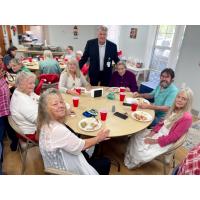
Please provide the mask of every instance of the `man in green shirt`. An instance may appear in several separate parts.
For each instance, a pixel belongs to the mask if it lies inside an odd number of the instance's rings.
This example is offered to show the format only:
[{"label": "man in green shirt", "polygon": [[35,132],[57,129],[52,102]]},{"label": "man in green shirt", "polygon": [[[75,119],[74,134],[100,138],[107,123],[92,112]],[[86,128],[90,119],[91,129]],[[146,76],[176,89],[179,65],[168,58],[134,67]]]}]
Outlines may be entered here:
[{"label": "man in green shirt", "polygon": [[155,110],[155,118],[153,122],[152,121],[152,126],[155,126],[160,120],[164,118],[167,112],[173,104],[174,101],[178,92],[178,90],[176,86],[173,83],[175,75],[173,70],[170,68],[166,68],[161,72],[160,79],[160,83],[151,93],[147,93],[141,94],[137,92],[133,93],[133,96],[136,97],[140,97],[148,99],[150,99],[154,98],[154,103],[152,104],[147,104],[143,103],[139,105],[140,108],[145,109],[150,109]]}]

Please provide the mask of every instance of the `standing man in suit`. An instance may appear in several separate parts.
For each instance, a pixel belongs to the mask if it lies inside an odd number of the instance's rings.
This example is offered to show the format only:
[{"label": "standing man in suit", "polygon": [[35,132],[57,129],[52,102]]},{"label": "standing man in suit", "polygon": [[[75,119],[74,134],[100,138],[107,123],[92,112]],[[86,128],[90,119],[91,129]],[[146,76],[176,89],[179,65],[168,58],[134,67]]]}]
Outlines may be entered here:
[{"label": "standing man in suit", "polygon": [[99,26],[98,31],[98,38],[87,41],[87,42],[84,53],[79,63],[80,68],[82,68],[85,63],[90,59],[89,75],[90,83],[92,86],[96,86],[100,83],[101,86],[108,86],[111,79],[112,73],[112,62],[113,60],[116,64],[119,60],[117,53],[117,45],[106,39],[107,37],[107,31],[108,31],[107,27],[103,26]]}]

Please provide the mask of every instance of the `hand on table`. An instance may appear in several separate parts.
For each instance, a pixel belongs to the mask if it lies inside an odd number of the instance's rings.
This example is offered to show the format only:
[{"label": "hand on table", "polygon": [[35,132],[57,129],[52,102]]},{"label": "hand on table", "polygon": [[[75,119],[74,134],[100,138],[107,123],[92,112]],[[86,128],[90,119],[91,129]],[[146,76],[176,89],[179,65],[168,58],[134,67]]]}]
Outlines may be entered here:
[{"label": "hand on table", "polygon": [[144,109],[150,109],[151,108],[151,104],[145,103],[140,103],[138,106],[139,108]]},{"label": "hand on table", "polygon": [[109,136],[110,130],[108,129],[105,129],[101,130],[99,133],[98,131],[96,138],[97,136],[97,143],[102,142],[102,141],[110,139]]},{"label": "hand on table", "polygon": [[125,90],[126,92],[130,92],[130,88],[128,87],[126,87]]},{"label": "hand on table", "polygon": [[69,94],[79,96],[80,94],[75,90],[67,90],[67,94]]}]

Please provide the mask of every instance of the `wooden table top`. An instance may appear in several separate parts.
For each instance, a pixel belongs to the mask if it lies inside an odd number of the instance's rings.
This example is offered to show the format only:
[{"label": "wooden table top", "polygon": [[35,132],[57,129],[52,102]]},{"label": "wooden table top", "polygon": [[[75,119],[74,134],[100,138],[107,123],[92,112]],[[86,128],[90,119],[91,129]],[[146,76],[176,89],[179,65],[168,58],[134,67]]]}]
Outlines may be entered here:
[{"label": "wooden table top", "polygon": [[[120,103],[119,98],[119,93],[115,93],[115,100],[110,100],[105,97],[108,92],[108,91],[105,92],[106,88],[104,88],[104,93],[103,97],[99,97],[95,98],[91,97],[90,94],[81,94],[78,108],[74,108],[73,105],[72,96],[67,94],[62,94],[63,97],[66,103],[70,104],[70,107],[75,111],[76,115],[77,116],[69,116],[67,119],[66,124],[76,132],[81,134],[82,135],[91,136],[95,136],[100,130],[104,128],[106,128],[110,129],[110,137],[116,137],[130,135],[142,130],[149,126],[152,122],[141,122],[134,120],[131,116],[132,111],[130,106],[123,106],[121,101]],[[86,118],[81,114],[85,111],[91,109],[101,110],[103,108],[107,109],[108,112],[106,121],[102,123],[102,128],[96,131],[90,132],[88,132],[84,131],[79,128],[78,123],[84,118]],[[113,115],[112,108],[113,105],[115,105],[115,111],[118,112],[124,113],[128,112],[128,118],[125,120],[122,119]],[[148,112],[153,118],[154,119],[155,112],[152,110],[145,109],[142,111]],[[126,93],[126,97],[131,97],[131,93]],[[98,114],[96,118],[100,120],[100,115]]]}]

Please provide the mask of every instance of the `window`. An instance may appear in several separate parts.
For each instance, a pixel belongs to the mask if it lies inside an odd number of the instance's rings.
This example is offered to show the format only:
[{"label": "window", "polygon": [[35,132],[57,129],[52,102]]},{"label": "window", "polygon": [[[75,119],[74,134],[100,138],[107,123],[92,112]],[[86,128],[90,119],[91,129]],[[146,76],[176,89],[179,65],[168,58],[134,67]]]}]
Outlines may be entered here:
[{"label": "window", "polygon": [[168,67],[169,62],[172,48],[174,44],[174,40],[176,31],[176,26],[174,25],[160,25],[162,26],[158,26],[155,43],[152,56],[150,67],[151,71],[149,77],[149,81],[158,82],[159,82],[160,77],[160,73],[163,69]]}]

